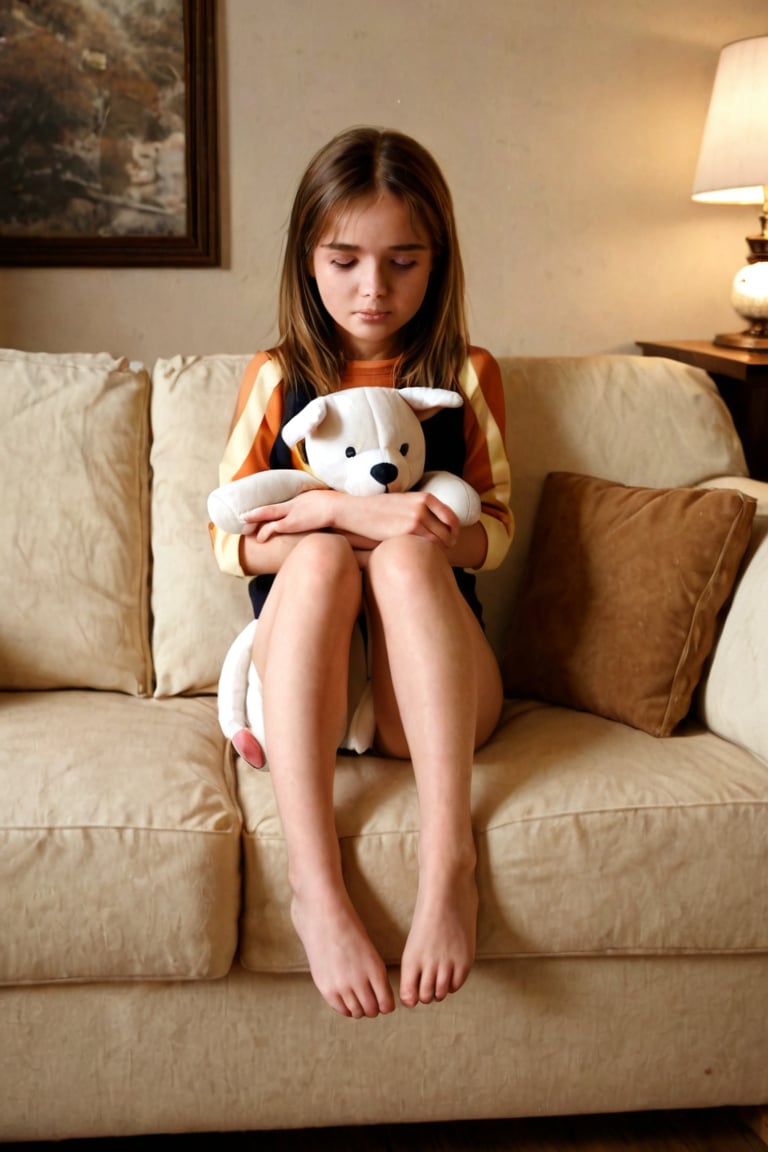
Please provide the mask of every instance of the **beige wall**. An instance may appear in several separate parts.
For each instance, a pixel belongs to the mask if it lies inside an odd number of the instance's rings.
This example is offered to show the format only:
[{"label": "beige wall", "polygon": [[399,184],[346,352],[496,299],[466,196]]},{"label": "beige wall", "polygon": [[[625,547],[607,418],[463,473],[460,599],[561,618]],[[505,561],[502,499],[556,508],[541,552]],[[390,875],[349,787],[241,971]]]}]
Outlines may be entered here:
[{"label": "beige wall", "polygon": [[219,0],[221,147],[225,264],[217,270],[0,269],[0,345],[53,351],[104,350],[146,360],[179,352],[250,351],[273,340],[276,289],[285,221],[296,181],[311,153],[337,130],[361,122],[397,127],[416,136],[436,154],[453,188],[468,274],[472,337],[502,355],[632,350],[635,338],[699,337],[742,326],[728,304],[730,279],[744,260],[744,236],[756,226],[755,210],[693,205],[689,191],[720,46],[732,40],[768,32],[766,0],[300,0]]}]

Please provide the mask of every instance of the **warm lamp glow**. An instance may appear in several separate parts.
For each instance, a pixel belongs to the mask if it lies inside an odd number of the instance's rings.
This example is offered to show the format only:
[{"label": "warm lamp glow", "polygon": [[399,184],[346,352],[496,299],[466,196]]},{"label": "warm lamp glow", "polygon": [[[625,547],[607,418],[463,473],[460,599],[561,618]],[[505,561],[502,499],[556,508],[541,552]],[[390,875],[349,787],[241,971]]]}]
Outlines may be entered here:
[{"label": "warm lamp glow", "polygon": [[705,127],[693,187],[693,200],[727,204],[765,204],[765,187],[768,182],[768,35],[735,42],[724,47],[721,52]]},{"label": "warm lamp glow", "polygon": [[747,237],[749,247],[748,264],[738,272],[733,282],[732,301],[738,313],[751,321],[750,327],[743,333],[716,336],[714,343],[741,348],[768,350],[768,313],[766,306],[768,275],[768,35],[738,41],[725,46],[721,52],[706,122],[691,196],[697,201],[722,204],[757,204],[762,206],[760,235]]}]

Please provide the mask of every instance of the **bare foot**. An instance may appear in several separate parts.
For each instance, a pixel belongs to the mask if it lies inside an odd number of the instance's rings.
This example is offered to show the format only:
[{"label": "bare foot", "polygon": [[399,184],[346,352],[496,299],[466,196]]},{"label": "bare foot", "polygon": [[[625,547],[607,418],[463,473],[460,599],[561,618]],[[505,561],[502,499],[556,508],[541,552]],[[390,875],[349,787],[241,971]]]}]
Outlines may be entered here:
[{"label": "bare foot", "polygon": [[395,1002],[385,966],[369,938],[346,893],[342,892],[324,900],[308,897],[304,899],[294,896],[291,909],[294,926],[306,951],[312,977],[319,991],[332,1008],[345,1017],[373,1017],[395,1011]]},{"label": "bare foot", "polygon": [[432,879],[420,873],[418,894],[413,920],[401,961],[400,1000],[408,1007],[444,1000],[449,993],[458,991],[469,975],[475,956],[478,895],[473,868],[443,873]]}]

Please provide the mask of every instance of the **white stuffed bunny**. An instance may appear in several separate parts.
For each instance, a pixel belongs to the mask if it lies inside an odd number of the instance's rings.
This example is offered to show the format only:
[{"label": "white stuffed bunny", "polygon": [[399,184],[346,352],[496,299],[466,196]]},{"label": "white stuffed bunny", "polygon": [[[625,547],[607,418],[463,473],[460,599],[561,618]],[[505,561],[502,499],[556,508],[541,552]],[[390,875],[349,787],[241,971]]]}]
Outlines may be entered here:
[{"label": "white stuffed bunny", "polygon": [[[211,520],[223,531],[246,535],[257,528],[242,518],[250,509],[285,501],[308,489],[329,488],[360,496],[415,489],[429,491],[454,511],[463,526],[476,522],[480,515],[480,499],[472,487],[451,472],[424,473],[425,443],[420,422],[445,407],[459,407],[464,402],[458,393],[442,389],[362,387],[317,397],[308,403],[282,430],[282,438],[290,448],[303,440],[307,470],[277,469],[259,472],[220,487],[209,495],[208,509]],[[219,720],[222,729],[240,755],[257,768],[266,764],[260,681],[250,657],[257,621],[252,621],[234,641],[224,661],[218,687]],[[370,686],[365,681],[365,662],[361,656],[363,684],[342,747],[361,753],[371,746],[375,731]]]}]

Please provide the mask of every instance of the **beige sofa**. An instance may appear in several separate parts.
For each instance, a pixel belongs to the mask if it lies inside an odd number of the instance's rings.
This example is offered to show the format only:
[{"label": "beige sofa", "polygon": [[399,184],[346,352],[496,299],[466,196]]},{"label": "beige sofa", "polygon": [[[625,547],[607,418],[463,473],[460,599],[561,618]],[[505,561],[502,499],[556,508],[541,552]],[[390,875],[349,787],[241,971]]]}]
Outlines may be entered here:
[{"label": "beige sofa", "polygon": [[[534,621],[531,669],[548,645],[570,681],[542,688],[509,700],[496,737],[477,754],[473,796],[481,895],[477,963],[465,988],[446,1002],[364,1022],[338,1018],[314,990],[288,916],[285,851],[269,776],[234,760],[217,727],[215,689],[221,659],[250,612],[245,585],[218,572],[209,547],[205,510],[246,356],[176,357],[146,371],[105,355],[51,356],[0,353],[2,520],[0,538],[0,1137],[3,1141],[752,1104],[768,1101],[768,485],[744,479],[744,458],[727,412],[705,374],[668,361],[619,356],[504,360],[517,536],[503,569],[480,575],[488,628],[511,684],[525,684],[527,662],[515,640]],[[563,471],[638,487],[741,489],[759,500],[744,559],[732,541],[748,527],[754,505],[738,496],[715,509],[715,531],[732,516],[712,571],[697,572],[696,611],[673,673],[685,716],[670,736],[651,736],[642,698],[649,660],[670,640],[665,593],[647,587],[660,571],[688,595],[687,550],[669,560],[670,541],[688,538],[690,504],[659,513],[659,540],[629,563],[626,540],[616,549],[571,476],[558,496],[582,499],[579,513],[537,513],[546,474]],[[406,763],[347,756],[338,761],[338,826],[349,887],[375,942],[394,965],[401,951],[414,898],[418,822],[412,776]],[[584,522],[580,546],[604,582],[606,559],[617,589],[654,600],[660,628],[628,619],[626,594],[610,618],[581,629],[570,666],[556,639],[578,616],[573,553],[551,563],[561,529]],[[586,609],[586,623],[612,599],[613,585]],[[518,589],[526,607],[509,633]],[[588,643],[599,633],[611,659]]]}]

